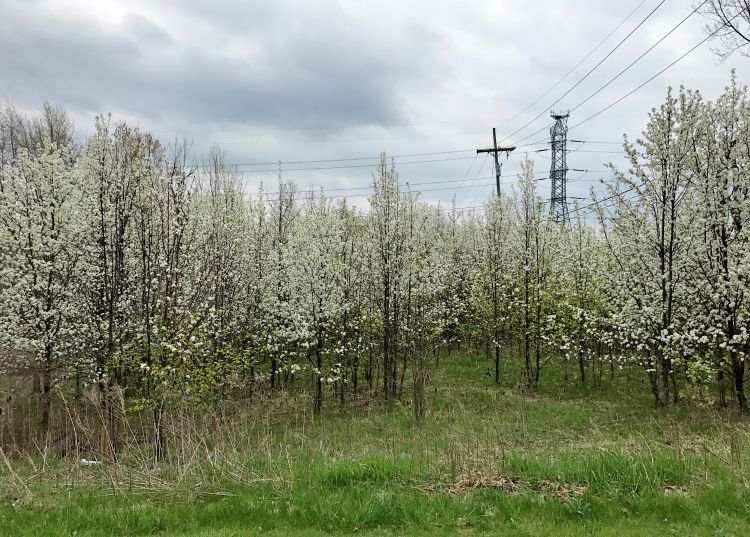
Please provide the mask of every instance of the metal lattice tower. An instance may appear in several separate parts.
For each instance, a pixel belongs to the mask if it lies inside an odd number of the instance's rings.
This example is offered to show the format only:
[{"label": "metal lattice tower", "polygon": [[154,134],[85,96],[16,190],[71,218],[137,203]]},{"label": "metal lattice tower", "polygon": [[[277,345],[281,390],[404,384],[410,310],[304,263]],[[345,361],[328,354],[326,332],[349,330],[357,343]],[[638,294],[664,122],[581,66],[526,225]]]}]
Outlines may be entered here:
[{"label": "metal lattice tower", "polygon": [[556,121],[550,130],[551,158],[550,180],[551,178],[550,214],[556,223],[569,222],[569,215],[566,190],[567,184],[567,173],[568,169],[566,160],[567,148],[567,140],[569,112],[559,112],[551,111],[551,117]]}]

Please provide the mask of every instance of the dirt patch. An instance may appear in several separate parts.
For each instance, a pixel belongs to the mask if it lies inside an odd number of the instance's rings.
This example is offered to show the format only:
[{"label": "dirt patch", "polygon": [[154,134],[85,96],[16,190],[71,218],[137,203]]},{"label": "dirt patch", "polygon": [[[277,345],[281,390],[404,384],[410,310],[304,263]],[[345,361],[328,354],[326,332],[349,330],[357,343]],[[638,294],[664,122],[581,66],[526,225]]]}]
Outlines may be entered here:
[{"label": "dirt patch", "polygon": [[664,491],[665,495],[670,496],[687,496],[689,491],[684,487],[674,486],[670,485],[665,487]]},{"label": "dirt patch", "polygon": [[565,500],[575,496],[581,496],[588,490],[585,485],[544,480],[530,481],[522,481],[506,476],[488,476],[460,475],[449,487],[449,491],[453,493],[460,493],[477,489],[496,489],[511,493],[534,492],[549,494],[558,499]]}]

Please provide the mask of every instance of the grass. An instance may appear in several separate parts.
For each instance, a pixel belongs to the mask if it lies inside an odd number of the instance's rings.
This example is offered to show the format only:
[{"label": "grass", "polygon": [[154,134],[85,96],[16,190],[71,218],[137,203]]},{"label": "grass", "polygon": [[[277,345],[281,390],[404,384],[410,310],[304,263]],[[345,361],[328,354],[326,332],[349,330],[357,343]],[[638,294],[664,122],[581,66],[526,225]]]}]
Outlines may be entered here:
[{"label": "grass", "polygon": [[467,354],[453,354],[430,371],[427,420],[421,429],[413,423],[407,399],[386,409],[377,400],[359,398],[340,408],[330,395],[322,417],[311,416],[309,395],[303,392],[262,400],[224,416],[233,425],[216,427],[191,420],[175,423],[170,464],[154,466],[144,446],[124,451],[118,464],[81,467],[76,461],[35,458],[9,460],[0,470],[0,535],[23,537],[49,535],[131,536],[150,535],[228,536],[251,535],[448,535],[453,534],[650,536],[654,534],[692,536],[750,536],[750,437],[747,421],[690,403],[656,410],[637,372],[604,375],[602,386],[580,386],[554,368],[542,372],[543,383],[533,395],[523,394],[512,384],[519,372],[505,370],[503,387],[494,386],[486,373],[487,361]]}]

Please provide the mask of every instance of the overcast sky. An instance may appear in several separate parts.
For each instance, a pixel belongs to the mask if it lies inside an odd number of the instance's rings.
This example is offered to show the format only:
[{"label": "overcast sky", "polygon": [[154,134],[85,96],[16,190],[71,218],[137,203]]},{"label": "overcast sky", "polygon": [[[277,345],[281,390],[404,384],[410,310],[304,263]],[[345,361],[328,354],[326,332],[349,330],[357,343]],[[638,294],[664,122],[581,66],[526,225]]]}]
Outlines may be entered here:
[{"label": "overcast sky", "polygon": [[[68,109],[82,137],[91,132],[94,115],[106,112],[150,130],[164,140],[184,137],[192,140],[198,159],[215,143],[221,145],[231,163],[322,160],[376,156],[381,150],[393,155],[451,152],[432,156],[396,158],[397,162],[443,159],[454,160],[397,166],[402,182],[418,183],[424,200],[450,202],[455,195],[457,207],[481,205],[493,191],[490,157],[475,157],[471,150],[491,144],[491,128],[498,125],[501,140],[541,112],[543,116],[506,143],[521,140],[549,123],[548,107],[631,31],[662,0],[648,0],[578,69],[544,99],[512,121],[507,122],[572,68],[635,8],[642,0],[608,1],[595,0],[450,2],[437,0],[400,1],[94,0],[0,0],[0,99],[32,113],[46,100]],[[721,64],[706,44],[625,101],[570,133],[570,138],[595,142],[615,142],[643,131],[649,109],[662,103],[668,86],[686,85],[713,99],[727,83],[733,67],[742,83],[749,82],[748,58],[735,56]],[[691,11],[689,0],[667,0],[630,39],[554,108],[573,108],[653,44]],[[572,114],[571,125],[597,112],[659,71],[704,38],[704,20],[696,14],[616,82]],[[287,168],[359,165],[363,167],[286,172],[303,188],[367,187],[370,180],[369,160],[286,165]],[[617,145],[586,143],[568,157],[569,168],[601,170],[604,162],[622,163],[621,155],[589,151],[620,151]],[[276,181],[268,165],[239,167],[248,190]],[[584,197],[601,174],[570,172],[569,195]],[[533,155],[540,177],[549,170],[548,152]],[[522,148],[504,164],[503,175],[518,171]],[[545,140],[545,131],[524,143]],[[548,181],[540,181],[540,193],[548,192]],[[367,190],[348,190],[349,194],[367,194]],[[367,202],[363,197],[351,199],[359,205]],[[522,151],[544,147],[544,142]],[[514,181],[505,177],[505,189]]]}]

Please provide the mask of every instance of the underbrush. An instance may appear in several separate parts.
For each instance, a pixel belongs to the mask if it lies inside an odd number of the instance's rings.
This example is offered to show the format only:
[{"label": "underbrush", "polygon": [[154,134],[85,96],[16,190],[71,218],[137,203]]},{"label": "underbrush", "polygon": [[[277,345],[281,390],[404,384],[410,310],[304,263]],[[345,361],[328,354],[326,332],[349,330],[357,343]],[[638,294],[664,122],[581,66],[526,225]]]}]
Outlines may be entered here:
[{"label": "underbrush", "polygon": [[306,391],[274,397],[258,395],[252,406],[228,405],[214,413],[170,412],[165,428],[168,450],[166,459],[156,463],[152,445],[136,425],[123,427],[116,459],[85,452],[61,457],[44,450],[0,454],[0,535],[16,536],[67,535],[245,535],[259,532],[313,534],[332,532],[429,534],[496,531],[511,535],[652,535],[665,529],[685,535],[750,535],[750,435],[746,421],[706,409],[654,409],[638,384],[624,385],[620,377],[582,391],[550,369],[547,380],[531,395],[510,384],[498,388],[484,375],[485,361],[465,356],[454,356],[432,372],[432,390],[424,426],[415,426],[407,399],[384,407],[377,398],[364,393],[342,406],[331,402],[318,417],[311,412]]}]

